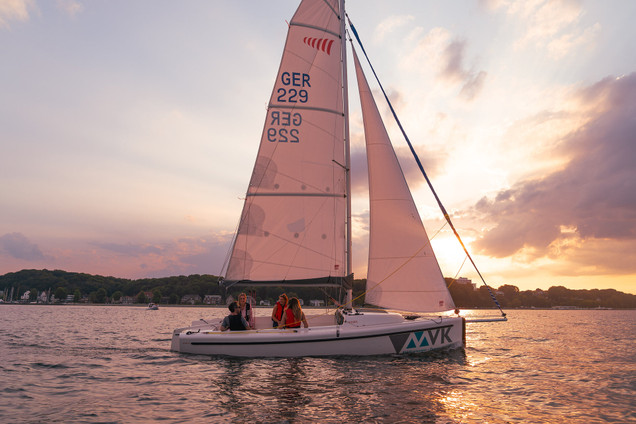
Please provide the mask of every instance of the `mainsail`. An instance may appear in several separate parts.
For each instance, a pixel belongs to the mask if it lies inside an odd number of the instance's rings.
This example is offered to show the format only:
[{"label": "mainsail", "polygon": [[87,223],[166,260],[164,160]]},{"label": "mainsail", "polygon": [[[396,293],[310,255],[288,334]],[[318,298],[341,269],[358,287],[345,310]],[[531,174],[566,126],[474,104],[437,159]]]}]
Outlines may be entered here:
[{"label": "mainsail", "polygon": [[336,284],[346,274],[346,174],[342,56],[340,9],[338,0],[302,1],[291,21],[284,51],[269,105],[258,154],[247,192],[244,206],[226,274],[226,281],[256,284]]},{"label": "mainsail", "polygon": [[369,177],[370,219],[370,229],[369,255],[365,302],[385,308],[416,312],[429,311],[444,311],[455,308],[416,207],[377,107],[354,50],[354,59],[363,115]]},{"label": "mainsail", "polygon": [[[347,271],[347,179],[346,110],[344,65],[345,61],[342,41],[341,0],[303,0],[291,20],[284,51],[269,105],[260,145],[225,277],[227,283],[286,285],[343,285]],[[369,172],[371,222],[366,302],[380,307],[410,311],[440,311],[453,309],[454,305],[371,93],[354,51],[356,70],[363,112]]]}]

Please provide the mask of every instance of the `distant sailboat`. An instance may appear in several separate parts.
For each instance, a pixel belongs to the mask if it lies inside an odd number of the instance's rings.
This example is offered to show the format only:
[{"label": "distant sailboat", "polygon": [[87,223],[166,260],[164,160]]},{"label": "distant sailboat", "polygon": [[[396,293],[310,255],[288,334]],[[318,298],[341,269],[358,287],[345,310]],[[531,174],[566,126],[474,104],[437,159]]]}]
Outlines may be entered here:
[{"label": "distant sailboat", "polygon": [[352,308],[351,235],[351,202],[347,70],[344,0],[303,0],[291,20],[282,59],[270,101],[259,150],[223,284],[227,286],[343,286],[347,291],[346,306],[329,315],[308,317],[310,327],[301,329],[272,329],[269,318],[257,318],[256,330],[220,332],[218,322],[199,321],[173,332],[171,349],[178,352],[240,356],[284,356],[369,355],[422,352],[437,349],[461,348],[465,342],[465,319],[449,314],[455,307],[356,54],[353,53],[363,115],[369,175],[370,232],[366,303],[382,308],[408,312],[435,314],[434,318],[406,318],[395,312],[356,310]]}]

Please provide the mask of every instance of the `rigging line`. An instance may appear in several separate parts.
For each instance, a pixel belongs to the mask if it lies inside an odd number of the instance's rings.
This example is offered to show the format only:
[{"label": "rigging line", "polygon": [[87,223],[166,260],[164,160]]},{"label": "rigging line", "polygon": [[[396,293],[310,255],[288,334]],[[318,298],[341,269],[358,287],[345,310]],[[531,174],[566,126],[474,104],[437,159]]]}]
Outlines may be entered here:
[{"label": "rigging line", "polygon": [[400,129],[419,168],[424,177],[442,212],[445,218],[455,235],[471,263],[481,279],[483,283],[487,288],[495,304],[499,309],[503,317],[507,316],[496,299],[467,249],[455,227],[451,220],[449,215],[437,194],[429,178],[424,169],[422,164],[409,139],[380,81],[373,67],[355,28],[347,15],[347,19],[350,27],[357,41],[361,48],[377,82],[385,98],[397,124]]},{"label": "rigging line", "polygon": [[336,309],[341,307],[345,305],[340,304],[340,302],[335,299],[322,287],[318,288],[323,292],[323,294],[333,302],[336,307]]},{"label": "rigging line", "polygon": [[457,278],[467,259],[467,256],[465,256],[463,261],[458,270],[456,274],[448,286],[449,289],[455,282],[456,282]]},{"label": "rigging line", "polygon": [[463,261],[454,278],[457,279],[458,276],[465,263],[468,258],[467,259],[466,255]]},{"label": "rigging line", "polygon": [[441,231],[447,224],[446,220],[442,225],[432,237],[430,237],[430,240],[434,239]]}]

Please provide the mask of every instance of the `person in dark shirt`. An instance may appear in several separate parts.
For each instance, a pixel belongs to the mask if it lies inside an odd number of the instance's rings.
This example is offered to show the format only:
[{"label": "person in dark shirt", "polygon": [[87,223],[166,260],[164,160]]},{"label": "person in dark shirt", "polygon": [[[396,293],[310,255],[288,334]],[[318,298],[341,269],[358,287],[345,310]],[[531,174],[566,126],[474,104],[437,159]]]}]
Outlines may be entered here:
[{"label": "person in dark shirt", "polygon": [[230,311],[230,314],[224,318],[222,322],[220,327],[221,331],[231,330],[234,331],[241,331],[251,329],[248,323],[240,314],[240,309],[237,302],[231,302],[228,307]]}]

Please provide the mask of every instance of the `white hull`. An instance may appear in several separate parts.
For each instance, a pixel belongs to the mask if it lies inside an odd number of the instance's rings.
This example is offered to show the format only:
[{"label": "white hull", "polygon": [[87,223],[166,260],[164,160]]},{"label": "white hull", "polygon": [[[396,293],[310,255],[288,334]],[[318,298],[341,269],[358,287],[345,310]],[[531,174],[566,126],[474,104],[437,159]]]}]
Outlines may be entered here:
[{"label": "white hull", "polygon": [[278,329],[266,328],[247,331],[217,331],[217,324],[197,324],[187,328],[176,329],[173,333],[171,350],[183,353],[248,357],[289,357],[346,355],[357,356],[414,353],[443,349],[452,349],[464,347],[465,324],[462,317],[448,317],[405,319],[400,314],[390,313],[367,312],[357,313],[344,313],[341,325],[336,324],[313,326],[310,319],[310,328],[292,329]]}]

